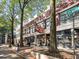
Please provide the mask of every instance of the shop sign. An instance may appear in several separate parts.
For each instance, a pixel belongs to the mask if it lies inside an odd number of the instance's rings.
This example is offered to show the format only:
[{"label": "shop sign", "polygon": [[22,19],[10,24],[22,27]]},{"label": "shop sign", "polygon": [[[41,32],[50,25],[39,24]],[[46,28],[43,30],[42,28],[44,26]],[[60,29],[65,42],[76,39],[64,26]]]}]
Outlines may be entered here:
[{"label": "shop sign", "polygon": [[35,31],[41,33],[42,33],[44,32],[44,28],[40,25],[42,24],[36,24],[38,23],[34,22],[35,26]]},{"label": "shop sign", "polygon": [[77,6],[79,5],[75,6],[59,14],[62,16],[63,15],[67,15],[67,17],[75,16],[73,15],[79,12],[79,6]]},{"label": "shop sign", "polygon": [[43,28],[39,25],[36,26],[36,31],[40,33],[43,33],[44,32],[44,28]]}]

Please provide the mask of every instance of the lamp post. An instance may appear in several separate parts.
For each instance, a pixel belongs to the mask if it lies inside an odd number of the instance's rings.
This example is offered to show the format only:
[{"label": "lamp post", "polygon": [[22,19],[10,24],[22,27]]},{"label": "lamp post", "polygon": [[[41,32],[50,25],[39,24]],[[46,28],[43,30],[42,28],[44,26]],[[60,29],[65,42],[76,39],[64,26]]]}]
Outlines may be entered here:
[{"label": "lamp post", "polygon": [[74,53],[73,58],[74,59],[75,59],[75,43],[74,32],[75,25],[74,22],[74,13],[73,15],[72,26],[71,33],[72,39],[72,43],[73,55]]}]

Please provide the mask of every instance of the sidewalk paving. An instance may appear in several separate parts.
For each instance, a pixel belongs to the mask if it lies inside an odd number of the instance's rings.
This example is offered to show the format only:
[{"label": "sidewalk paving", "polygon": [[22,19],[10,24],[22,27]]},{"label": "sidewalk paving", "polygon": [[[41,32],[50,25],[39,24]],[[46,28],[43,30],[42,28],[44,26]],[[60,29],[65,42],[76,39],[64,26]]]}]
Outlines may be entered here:
[{"label": "sidewalk paving", "polygon": [[[58,58],[57,58],[43,54],[42,52],[41,54],[41,51],[45,51],[49,49],[45,47],[36,47],[38,46],[34,47],[21,47],[19,51],[16,51],[16,47],[14,46],[10,48],[6,48],[11,51],[15,54],[16,54],[22,58],[20,59],[60,59]],[[61,54],[66,56],[63,56],[63,59],[66,57],[68,59],[73,56],[67,54],[63,52],[63,49],[61,53],[63,53]],[[75,51],[76,53],[76,59],[78,59],[79,57],[79,49]],[[5,48],[9,46],[7,45],[0,45],[0,49],[1,47],[5,47]],[[70,50],[69,49],[69,51],[70,51]],[[69,58],[69,56],[70,56],[70,57]]]},{"label": "sidewalk paving", "polygon": [[6,44],[0,44],[0,59],[24,59],[22,58],[15,53],[12,52],[12,48],[8,47],[10,46]]},{"label": "sidewalk paving", "polygon": [[45,50],[43,51],[47,50],[48,50],[48,49],[44,47],[45,48],[41,47],[43,48],[39,47],[30,48],[28,47],[22,47],[21,46],[20,51],[17,52],[16,49],[16,47],[13,47],[12,50],[14,53],[18,53],[16,54],[26,59],[60,59],[58,58],[57,58],[43,54],[42,54],[37,51],[41,51]]}]

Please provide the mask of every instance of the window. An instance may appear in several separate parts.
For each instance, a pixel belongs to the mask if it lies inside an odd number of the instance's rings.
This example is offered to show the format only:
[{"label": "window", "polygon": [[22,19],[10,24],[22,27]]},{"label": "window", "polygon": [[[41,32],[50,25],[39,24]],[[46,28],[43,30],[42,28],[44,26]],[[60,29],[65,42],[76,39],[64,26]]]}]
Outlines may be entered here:
[{"label": "window", "polygon": [[26,32],[28,35],[29,31],[29,30],[28,27]]},{"label": "window", "polygon": [[29,35],[31,32],[31,27],[29,27]]},{"label": "window", "polygon": [[44,20],[44,27],[46,30],[46,20]]},{"label": "window", "polygon": [[32,33],[35,32],[35,28],[36,27],[32,26]]},{"label": "window", "polygon": [[74,6],[74,7],[67,10],[61,13],[60,14],[60,22],[63,23],[71,22],[73,19],[74,15],[77,15],[79,12],[79,6]]},{"label": "window", "polygon": [[46,28],[50,28],[50,19],[47,19],[46,22]]},{"label": "window", "polygon": [[45,22],[43,20],[41,23],[42,28],[45,28]]},{"label": "window", "polygon": [[77,14],[74,18],[75,20],[79,20],[79,14]]},{"label": "window", "polygon": [[32,33],[32,27],[29,28],[30,33]]},{"label": "window", "polygon": [[66,23],[66,15],[64,14],[65,15],[60,15],[60,22],[62,23]]},{"label": "window", "polygon": [[26,34],[26,29],[24,29],[24,34]]}]

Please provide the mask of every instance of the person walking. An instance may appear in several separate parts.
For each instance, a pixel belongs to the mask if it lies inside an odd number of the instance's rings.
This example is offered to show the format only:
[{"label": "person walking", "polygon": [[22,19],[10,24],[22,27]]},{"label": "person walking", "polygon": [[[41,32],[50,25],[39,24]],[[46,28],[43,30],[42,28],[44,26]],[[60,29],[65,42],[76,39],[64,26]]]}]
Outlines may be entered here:
[{"label": "person walking", "polygon": [[19,50],[19,43],[17,43],[16,51],[18,52]]}]

